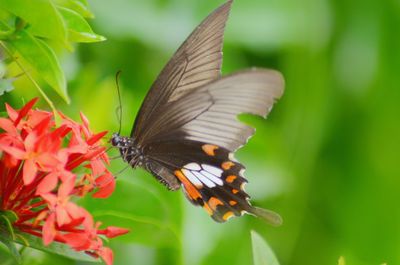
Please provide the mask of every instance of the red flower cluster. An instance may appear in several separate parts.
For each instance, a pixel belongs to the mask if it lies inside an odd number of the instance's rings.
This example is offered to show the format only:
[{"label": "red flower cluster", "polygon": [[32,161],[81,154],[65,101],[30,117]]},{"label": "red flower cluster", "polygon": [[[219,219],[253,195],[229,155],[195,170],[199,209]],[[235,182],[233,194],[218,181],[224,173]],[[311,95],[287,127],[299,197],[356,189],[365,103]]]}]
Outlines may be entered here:
[{"label": "red flower cluster", "polygon": [[75,196],[82,196],[94,190],[93,197],[102,198],[108,197],[113,191],[115,186],[115,179],[105,166],[109,163],[104,147],[99,144],[100,139],[105,136],[106,132],[94,134],[90,131],[88,121],[85,116],[81,114],[82,124],[77,123],[60,113],[61,119],[61,124],[56,126],[52,112],[31,109],[38,99],[33,99],[20,110],[15,110],[6,104],[7,111],[9,118],[0,118],[0,127],[4,132],[0,132],[0,149],[2,153],[0,161],[0,210],[14,212],[18,218],[13,225],[17,230],[37,236],[42,237],[45,245],[55,241],[67,244],[77,251],[83,251],[95,257],[100,257],[108,264],[112,264],[113,256],[112,250],[104,246],[99,234],[111,238],[128,232],[128,230],[115,227],[109,227],[103,230],[99,230],[100,223],[94,223],[92,216],[83,208],[76,205],[71,199]]}]

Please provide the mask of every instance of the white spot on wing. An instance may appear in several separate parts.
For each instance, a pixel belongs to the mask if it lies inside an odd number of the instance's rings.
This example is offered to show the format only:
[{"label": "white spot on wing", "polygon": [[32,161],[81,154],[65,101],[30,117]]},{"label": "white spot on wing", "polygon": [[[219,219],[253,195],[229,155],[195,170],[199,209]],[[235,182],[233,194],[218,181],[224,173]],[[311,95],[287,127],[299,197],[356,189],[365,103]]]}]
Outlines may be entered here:
[{"label": "white spot on wing", "polygon": [[196,163],[190,163],[188,164],[187,164],[183,167],[188,169],[190,170],[193,170],[200,171],[201,169],[200,165]]},{"label": "white spot on wing", "polygon": [[194,184],[196,187],[201,188],[203,185],[202,184],[197,177],[193,174],[192,173],[192,172],[186,169],[182,169],[182,173],[188,178],[190,182]]},{"label": "white spot on wing", "polygon": [[223,181],[219,178],[208,172],[208,171],[203,170],[201,171],[200,172],[200,173],[209,179],[213,182],[221,186],[223,185]]},{"label": "white spot on wing", "polygon": [[242,182],[244,183],[241,183],[240,188],[242,191],[245,191],[245,187],[247,183],[246,182]]},{"label": "white spot on wing", "polygon": [[213,182],[209,179],[203,175],[198,172],[194,171],[192,172],[199,180],[200,178],[200,181],[204,183],[207,187],[212,188],[216,186],[214,182]]},{"label": "white spot on wing", "polygon": [[222,169],[212,166],[204,164],[202,164],[202,168],[206,171],[218,177],[221,177],[221,175],[223,171]]},{"label": "white spot on wing", "polygon": [[235,162],[239,162],[235,159],[234,154],[235,153],[229,153],[228,157],[229,159],[230,160]]}]

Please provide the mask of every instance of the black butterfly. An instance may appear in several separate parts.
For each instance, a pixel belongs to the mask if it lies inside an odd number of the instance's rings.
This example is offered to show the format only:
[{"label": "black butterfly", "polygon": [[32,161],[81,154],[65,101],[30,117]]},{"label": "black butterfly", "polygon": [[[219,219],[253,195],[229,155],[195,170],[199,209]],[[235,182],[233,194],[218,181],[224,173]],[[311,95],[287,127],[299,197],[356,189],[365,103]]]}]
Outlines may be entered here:
[{"label": "black butterfly", "polygon": [[244,167],[233,158],[233,153],[244,144],[254,132],[253,128],[243,124],[237,120],[237,114],[248,113],[266,117],[272,107],[275,100],[282,96],[284,84],[283,78],[279,72],[265,69],[254,69],[241,71],[221,78],[222,49],[224,28],[233,1],[228,1],[213,12],[196,28],[176,52],[164,68],[150,89],[141,107],[132,129],[131,137],[124,137],[115,132],[112,137],[112,145],[118,148],[125,162],[129,163],[133,168],[140,167],[144,168],[170,189],[175,191],[182,187],[187,198],[195,205],[202,206],[216,222],[223,222],[232,216],[238,216],[248,213],[258,216],[274,224],[278,224],[282,221],[279,215],[271,211],[251,206],[249,202],[249,195],[243,190],[247,181],[243,176]]}]

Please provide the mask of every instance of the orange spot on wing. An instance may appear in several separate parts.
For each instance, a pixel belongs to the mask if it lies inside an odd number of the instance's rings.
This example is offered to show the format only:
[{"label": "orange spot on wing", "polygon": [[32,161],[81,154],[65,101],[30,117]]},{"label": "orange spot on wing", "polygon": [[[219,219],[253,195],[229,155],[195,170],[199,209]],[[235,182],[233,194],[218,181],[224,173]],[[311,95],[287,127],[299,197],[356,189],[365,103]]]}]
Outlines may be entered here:
[{"label": "orange spot on wing", "polygon": [[207,205],[209,204],[204,204],[203,207],[209,215],[212,215],[213,214],[213,210]]},{"label": "orange spot on wing", "polygon": [[232,206],[236,205],[237,203],[237,201],[232,200],[228,202],[230,203],[229,204]]},{"label": "orange spot on wing", "polygon": [[228,219],[234,215],[235,214],[231,211],[229,211],[225,213],[222,218],[223,218],[224,221],[228,220]]},{"label": "orange spot on wing", "polygon": [[225,161],[227,162],[223,162],[221,166],[224,170],[228,170],[235,165],[234,163],[230,161]]},{"label": "orange spot on wing", "polygon": [[236,189],[232,189],[232,193],[235,194],[236,194],[240,191]]},{"label": "orange spot on wing", "polygon": [[174,173],[177,178],[181,181],[184,186],[185,189],[190,197],[194,200],[199,199],[197,198],[202,198],[201,194],[199,192],[193,185],[186,177],[182,172],[181,170],[176,170]]},{"label": "orange spot on wing", "polygon": [[230,175],[226,178],[226,182],[231,183],[238,177],[234,175]]},{"label": "orange spot on wing", "polygon": [[211,209],[216,210],[217,206],[219,205],[223,205],[223,202],[222,201],[215,197],[211,197],[208,202],[208,206],[209,205]]},{"label": "orange spot on wing", "polygon": [[209,144],[206,144],[202,146],[203,151],[208,155],[211,156],[215,156],[215,150],[219,148],[218,146]]}]

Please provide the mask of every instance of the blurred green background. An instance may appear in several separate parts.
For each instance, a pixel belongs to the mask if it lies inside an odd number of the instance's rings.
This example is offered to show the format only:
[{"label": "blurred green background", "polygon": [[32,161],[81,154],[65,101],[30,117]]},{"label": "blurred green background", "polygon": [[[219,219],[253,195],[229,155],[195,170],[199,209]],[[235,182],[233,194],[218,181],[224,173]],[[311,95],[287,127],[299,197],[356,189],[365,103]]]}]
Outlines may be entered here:
[{"label": "blurred green background", "polygon": [[[257,134],[235,156],[246,166],[247,190],[252,196],[253,204],[275,210],[283,216],[284,225],[274,228],[251,216],[232,219],[224,224],[214,223],[203,210],[192,206],[180,192],[169,192],[144,171],[128,169],[118,176],[116,192],[107,200],[86,199],[81,202],[92,212],[96,219],[105,223],[132,228],[130,234],[110,241],[115,253],[115,264],[184,264],[193,265],[228,264],[235,265],[252,264],[250,230],[254,229],[268,241],[283,265],[336,264],[339,256],[344,255],[348,264],[374,265],[379,264],[400,264],[400,21],[400,0],[375,1],[277,0],[235,0],[226,29],[223,74],[253,66],[277,69],[286,77],[285,95],[275,106],[267,120],[250,117],[242,118],[257,128]],[[78,119],[80,110],[86,114],[95,130],[119,131],[115,110],[118,106],[115,73],[122,69],[121,82],[123,113],[123,134],[128,136],[139,106],[152,82],[174,51],[200,21],[223,1],[200,0],[132,0],[88,1],[96,17],[91,23],[96,32],[107,37],[106,42],[76,45],[76,52],[62,54],[62,64],[67,76],[72,104],[66,105],[54,94],[50,94],[56,105],[69,115]],[[16,90],[1,98],[21,107],[21,97],[28,99],[39,94],[24,77],[16,81]],[[76,262],[27,249],[24,264],[72,264]],[[126,166],[120,160],[113,160],[111,170],[117,172]]]}]

